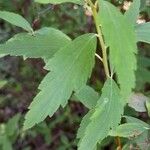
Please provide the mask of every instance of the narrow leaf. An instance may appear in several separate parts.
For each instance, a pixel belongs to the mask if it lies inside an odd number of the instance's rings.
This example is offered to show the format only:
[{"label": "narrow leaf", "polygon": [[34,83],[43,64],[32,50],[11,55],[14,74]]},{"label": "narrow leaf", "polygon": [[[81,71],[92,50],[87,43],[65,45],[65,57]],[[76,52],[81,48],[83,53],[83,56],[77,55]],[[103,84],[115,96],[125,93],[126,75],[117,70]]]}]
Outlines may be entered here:
[{"label": "narrow leaf", "polygon": [[[90,118],[90,121],[86,118],[87,121],[83,120],[83,122],[87,122],[89,123],[85,130],[85,131],[81,137],[82,137],[79,144],[79,150],[90,150],[94,149],[97,143],[102,141],[108,134],[110,130],[111,129],[115,128],[120,122],[121,118],[121,114],[123,114],[123,106],[122,101],[120,95],[120,91],[118,87],[114,81],[110,79],[106,81],[102,90],[102,94],[97,104],[95,109]],[[80,128],[82,127],[83,129],[82,125]],[[82,123],[85,124],[87,123]]]},{"label": "narrow leaf", "polygon": [[150,43],[150,22],[146,23],[145,23],[137,25],[136,27],[137,41],[148,43]]},{"label": "narrow leaf", "polygon": [[136,42],[135,33],[133,27],[128,21],[119,11],[117,8],[107,1],[99,0],[99,4],[100,8],[99,16],[100,22],[101,20],[102,32],[103,32],[106,45],[109,46],[110,52],[110,60],[111,64],[114,68],[118,78],[121,89],[122,94],[125,99],[128,98],[131,93],[132,88],[136,87],[135,86],[135,75],[134,71],[136,70],[136,60],[135,53],[137,53],[137,49]]},{"label": "narrow leaf", "polygon": [[64,107],[65,106],[73,91],[77,91],[85,85],[88,78],[91,74],[92,69],[94,65],[94,58],[96,46],[96,36],[93,34],[86,34],[79,37],[56,53],[52,59],[50,59],[45,68],[48,70],[51,70],[51,72],[47,74],[43,81],[42,82],[39,87],[41,90],[34,100],[31,104],[29,108],[30,109],[25,118],[26,118],[24,125],[24,129],[27,129],[44,120],[48,115],[52,116],[57,109],[58,109],[60,105]]},{"label": "narrow leaf", "polygon": [[11,12],[5,11],[0,11],[0,19],[2,19],[16,26],[20,27],[29,32],[33,32],[33,30],[29,23],[26,21],[28,20],[26,20],[21,16],[17,14]]},{"label": "narrow leaf", "polygon": [[129,21],[131,24],[135,25],[139,15],[140,5],[140,0],[134,0],[128,11],[126,11],[125,16]]},{"label": "narrow leaf", "polygon": [[52,28],[44,28],[40,30],[35,32],[35,35],[33,36],[29,34],[24,33],[18,34],[16,35],[5,43],[4,44],[0,44],[0,54],[2,54],[14,56],[21,56],[33,58],[38,58],[43,57],[41,58],[47,59],[51,58],[59,49],[68,44],[71,42],[70,38],[60,31]]},{"label": "narrow leaf", "polygon": [[49,4],[47,3],[55,4],[59,4],[68,2],[78,4],[82,4],[83,2],[83,0],[36,0],[34,1],[42,4]]}]

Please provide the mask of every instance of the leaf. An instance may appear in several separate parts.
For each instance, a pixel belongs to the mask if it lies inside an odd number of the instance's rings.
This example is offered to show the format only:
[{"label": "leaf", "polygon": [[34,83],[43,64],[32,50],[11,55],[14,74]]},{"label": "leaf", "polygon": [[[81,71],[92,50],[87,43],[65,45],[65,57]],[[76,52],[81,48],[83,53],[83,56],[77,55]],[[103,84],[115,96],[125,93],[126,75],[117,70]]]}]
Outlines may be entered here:
[{"label": "leaf", "polygon": [[146,112],[146,107],[145,106],[146,102],[148,99],[148,97],[147,97],[141,93],[134,93],[130,96],[129,100],[128,105],[133,108],[138,112]]},{"label": "leaf", "polygon": [[[97,143],[102,141],[108,134],[110,129],[112,128],[112,129],[116,127],[120,122],[121,118],[121,114],[123,114],[123,108],[122,100],[120,95],[120,91],[118,87],[115,82],[111,79],[108,79],[104,85],[103,89],[102,90],[102,94],[100,98],[97,103],[96,107],[90,118],[90,122],[88,118],[87,121],[83,120],[83,121],[81,124],[80,131],[82,127],[82,123],[84,124],[86,124],[87,123],[83,123],[84,121],[87,122],[89,123],[86,128],[82,138],[81,139],[79,145],[79,150],[90,150],[94,149]],[[81,137],[83,135],[78,135],[78,137]]]},{"label": "leaf", "polygon": [[5,80],[0,80],[0,89],[7,84],[7,81]]},{"label": "leaf", "polygon": [[82,4],[83,2],[83,0],[36,0],[34,1],[42,4],[49,4],[47,3],[55,4],[59,4],[68,2],[78,4]]},{"label": "leaf", "polygon": [[136,72],[136,89],[140,90],[143,89],[144,89],[146,83],[150,83],[150,72],[148,68],[150,67],[150,62],[149,58],[142,56],[138,56],[138,68]]},{"label": "leaf", "polygon": [[3,137],[2,140],[2,149],[5,150],[13,150],[12,146],[10,141],[6,135],[1,136]]},{"label": "leaf", "polygon": [[24,125],[24,129],[27,129],[44,120],[48,115],[52,116],[57,109],[58,109],[60,105],[64,107],[65,106],[73,91],[77,91],[85,85],[88,78],[91,74],[92,69],[94,65],[94,60],[96,45],[96,38],[95,34],[86,34],[84,35],[79,37],[56,53],[52,59],[50,59],[45,68],[52,71],[46,75],[46,76],[40,85],[39,88],[41,90],[39,94],[35,97],[34,101],[31,104],[29,108],[30,110],[27,114],[25,118],[26,118]]},{"label": "leaf", "polygon": [[145,67],[146,68],[150,67],[150,59],[147,57],[139,55],[138,57],[138,61],[139,67]]},{"label": "leaf", "polygon": [[146,102],[146,106],[149,117],[150,115],[150,100],[147,100]]},{"label": "leaf", "polygon": [[128,21],[117,9],[117,8],[108,2],[107,1],[99,0],[99,4],[100,8],[99,17],[102,29],[103,34],[104,34],[105,43],[108,47],[109,45],[110,53],[110,61],[116,72],[119,82],[121,88],[121,92],[123,96],[124,99],[127,99],[131,93],[132,90],[135,86],[135,76],[134,72],[136,69],[136,60],[135,53],[137,53],[137,49],[135,36],[133,27]]},{"label": "leaf", "polygon": [[[86,129],[91,120],[90,119],[93,113],[93,110],[90,110],[83,118],[80,124],[80,126],[77,133],[77,138],[80,139],[81,139],[83,138],[86,131]],[[91,150],[97,150],[96,146]],[[80,141],[80,143],[78,144],[79,146],[81,142],[81,140]]]},{"label": "leaf", "polygon": [[126,118],[126,122],[129,123],[136,123],[141,124],[141,125],[146,127],[149,128],[150,128],[150,125],[139,119],[129,116],[123,116]]},{"label": "leaf", "polygon": [[137,25],[136,26],[137,41],[148,43],[150,43],[150,22],[146,23],[144,23]]},{"label": "leaf", "polygon": [[115,129],[110,131],[109,134],[111,136],[115,136],[124,137],[131,138],[131,137],[133,138],[140,135],[141,134],[145,131],[150,129],[150,128],[148,128],[144,126],[142,125],[144,124],[136,123],[127,123],[123,124],[119,126]]},{"label": "leaf", "polygon": [[134,139],[135,143],[139,146],[140,150],[149,150],[150,148],[150,143],[148,142],[149,140],[149,130],[147,130],[144,132],[139,136]]},{"label": "leaf", "polygon": [[76,99],[82,103],[88,108],[90,109],[94,107],[95,107],[96,104],[98,99],[99,99],[99,95],[94,89],[89,86],[84,86],[81,90],[77,91],[74,95],[75,99]]},{"label": "leaf", "polygon": [[47,59],[51,58],[58,50],[64,46],[65,46],[71,42],[70,38],[60,31],[53,28],[44,28],[40,30],[35,32],[35,35],[33,36],[29,34],[24,33],[18,34],[16,35],[5,43],[4,44],[0,44],[0,54],[2,54],[14,56],[21,56],[33,58],[38,58],[43,57],[41,58]]},{"label": "leaf", "polygon": [[32,33],[33,31],[32,27],[30,25],[27,21],[28,20],[26,20],[21,16],[17,14],[11,12],[5,11],[0,11],[0,19],[2,19],[14,25],[22,28],[27,31]]},{"label": "leaf", "polygon": [[[137,143],[137,144],[141,149],[148,150],[149,145],[150,144],[146,142],[149,140],[149,130],[145,130],[142,134],[139,134],[141,135],[137,137],[132,140],[134,142],[132,143]],[[126,122],[129,123],[136,123],[140,124],[144,127],[150,128],[150,125],[136,118],[129,116],[123,116],[126,118]],[[146,144],[143,144],[144,143]]]},{"label": "leaf", "polygon": [[22,115],[18,114],[13,117],[14,118],[9,119],[6,125],[6,133],[8,137],[13,136],[14,132],[15,134],[18,129],[18,123],[21,116]]},{"label": "leaf", "polygon": [[140,6],[140,2],[141,4],[140,0],[134,0],[128,11],[125,12],[125,16],[129,21],[131,24],[135,25],[136,22],[138,18],[139,14]]},{"label": "leaf", "polygon": [[77,137],[78,139],[82,139],[83,138],[86,131],[86,129],[88,125],[91,121],[90,119],[93,113],[93,110],[90,110],[83,118],[80,124],[80,126],[77,133]]}]

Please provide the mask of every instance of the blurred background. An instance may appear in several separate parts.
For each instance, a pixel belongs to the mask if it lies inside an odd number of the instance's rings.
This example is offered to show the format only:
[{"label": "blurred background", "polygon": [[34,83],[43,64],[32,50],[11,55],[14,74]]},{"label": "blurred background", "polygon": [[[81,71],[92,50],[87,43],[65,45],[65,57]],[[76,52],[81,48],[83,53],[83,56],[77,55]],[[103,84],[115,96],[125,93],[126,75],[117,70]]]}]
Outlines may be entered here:
[{"label": "blurred background", "polygon": [[[0,150],[77,150],[77,145],[76,134],[81,120],[88,110],[80,103],[71,101],[66,107],[65,109],[59,109],[52,118],[47,118],[44,122],[25,132],[22,131],[22,127],[24,119],[24,116],[30,103],[38,91],[37,89],[40,82],[46,74],[46,70],[43,69],[44,63],[41,59],[27,59],[25,60],[21,57],[14,57],[6,56],[0,58]],[[5,10],[14,12],[19,14],[26,18],[31,23],[33,28],[36,30],[46,26],[49,27],[53,27],[61,30],[72,38],[74,38],[82,34],[89,32],[95,32],[95,28],[92,19],[91,14],[81,6],[71,4],[55,5],[40,5],[35,3],[31,0],[0,0],[0,10]],[[149,58],[150,54],[150,45],[148,44],[138,43],[139,50],[138,59],[139,68],[136,73],[137,79],[137,86],[131,98],[131,107],[126,107],[125,113],[139,118],[149,123],[148,109],[141,113],[138,109],[142,109],[144,100],[150,96],[150,85],[149,87],[150,79],[150,62]],[[100,93],[105,77],[102,65],[96,58],[96,64],[93,70],[92,77],[87,83]],[[22,32],[22,30],[5,22],[0,19],[0,43],[3,43],[17,33]],[[150,21],[150,2],[146,0],[141,0],[141,13],[139,17],[138,23],[141,23]],[[124,12],[128,9],[131,3],[130,1],[116,0],[108,0],[111,2]],[[98,149],[115,149],[115,140],[109,137]],[[140,108],[136,106],[137,104]]]}]

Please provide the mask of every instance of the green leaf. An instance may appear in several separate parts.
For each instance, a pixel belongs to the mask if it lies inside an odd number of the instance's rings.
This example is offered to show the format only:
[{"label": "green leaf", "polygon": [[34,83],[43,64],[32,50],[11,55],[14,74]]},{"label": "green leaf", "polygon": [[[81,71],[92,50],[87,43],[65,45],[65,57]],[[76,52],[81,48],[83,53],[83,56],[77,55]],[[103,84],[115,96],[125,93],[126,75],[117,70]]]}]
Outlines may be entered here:
[{"label": "green leaf", "polygon": [[137,53],[137,48],[136,43],[135,32],[132,25],[131,25],[125,17],[121,14],[117,8],[107,1],[99,0],[99,8],[100,6],[99,18],[101,25],[106,45],[109,46],[110,52],[110,62],[112,66],[113,66],[118,78],[121,89],[121,93],[122,93],[124,99],[127,99],[131,93],[132,90],[135,86],[135,76],[134,72],[136,69],[136,60],[135,53]]},{"label": "green leaf", "polygon": [[123,124],[119,126],[115,129],[110,131],[109,134],[110,136],[114,136],[125,137],[129,138],[133,137],[131,138],[138,136],[144,132],[145,131],[150,129],[150,128],[149,128],[145,126],[142,125],[144,124],[136,123],[127,123]]},{"label": "green leaf", "polygon": [[83,0],[36,0],[34,1],[42,4],[49,4],[47,3],[55,4],[59,4],[68,2],[78,4],[82,4],[83,2]]},{"label": "green leaf", "polygon": [[38,58],[43,57],[41,58],[47,59],[51,58],[58,50],[64,46],[65,46],[71,42],[70,38],[60,31],[53,28],[43,28],[42,30],[36,31],[34,36],[29,34],[24,33],[18,34],[16,35],[5,43],[4,44],[0,44],[0,54],[10,55],[15,56],[21,56],[33,58]]},{"label": "green leaf", "polygon": [[18,114],[13,117],[14,118],[9,119],[6,125],[6,133],[8,137],[13,136],[13,135],[18,129],[18,123],[21,116],[22,115]]},{"label": "green leaf", "polygon": [[10,141],[6,135],[1,136],[3,137],[2,140],[2,150],[13,150],[12,145]]},{"label": "green leaf", "polygon": [[141,124],[141,125],[146,127],[149,128],[150,128],[150,125],[141,120],[138,119],[130,116],[123,116],[126,118],[126,122],[129,123],[136,123]]},{"label": "green leaf", "polygon": [[[77,133],[77,138],[80,139],[81,139],[83,138],[86,131],[86,129],[91,120],[90,119],[93,113],[93,110],[90,110],[83,118],[80,124],[80,126]],[[96,146],[91,150],[97,150]],[[81,142],[81,140],[80,141],[80,143],[78,144],[79,146]]]},{"label": "green leaf", "polygon": [[146,102],[146,106],[149,117],[150,115],[150,100],[147,100]]},{"label": "green leaf", "polygon": [[0,83],[0,89],[7,84],[7,81],[5,80],[1,80]]},{"label": "green leaf", "polygon": [[86,129],[88,125],[91,121],[90,119],[93,113],[93,110],[90,110],[83,118],[80,124],[80,126],[77,133],[77,137],[78,139],[82,139],[83,138],[86,131]]},{"label": "green leaf", "polygon": [[98,99],[99,99],[99,95],[94,89],[89,86],[84,86],[81,90],[77,91],[74,95],[75,99],[76,99],[82,103],[88,108],[90,109],[94,107],[95,107],[96,104]]},{"label": "green leaf", "polygon": [[137,25],[136,26],[137,41],[148,43],[150,43],[150,22],[146,23],[145,23]]},{"label": "green leaf", "polygon": [[[86,120],[88,121],[82,120],[89,123],[86,128],[85,131],[81,137],[82,137],[79,144],[79,150],[90,150],[94,149],[97,143],[102,141],[108,134],[110,129],[112,128],[112,129],[116,127],[120,122],[121,118],[121,114],[123,114],[123,105],[122,100],[120,95],[120,91],[118,87],[115,82],[111,79],[108,79],[104,85],[103,89],[102,90],[102,94],[100,98],[97,103],[96,107],[93,112],[90,118],[90,122],[86,117]],[[82,123],[85,124],[87,123]]]},{"label": "green leaf", "polygon": [[4,11],[0,11],[0,19],[2,19],[14,25],[22,28],[27,31],[32,33],[33,31],[32,27],[30,25],[27,21],[28,20],[26,20],[21,16],[17,14],[10,12]]},{"label": "green leaf", "polygon": [[135,142],[133,143],[136,143],[139,147],[140,150],[149,150],[150,148],[150,143],[148,142],[149,140],[149,130],[147,130],[144,132],[139,136],[134,139]]},{"label": "green leaf", "polygon": [[138,56],[138,60],[137,58],[138,62],[138,68],[136,72],[136,82],[137,86],[136,84],[136,89],[140,90],[141,89],[143,90],[145,86],[146,83],[150,83],[150,72],[148,68],[150,67],[150,62],[149,58],[142,56]]},{"label": "green leaf", "polygon": [[[149,130],[145,130],[142,134],[139,135],[141,136],[135,137],[132,141],[133,143],[137,143],[137,144],[140,148],[141,150],[145,149],[143,150],[149,150],[148,146],[149,148],[149,143],[147,143],[147,142],[149,138]],[[140,124],[144,127],[150,128],[150,125],[136,118],[129,116],[123,116],[126,118],[126,122],[129,123],[136,123]],[[144,143],[146,144],[143,144]]]},{"label": "green leaf", "polygon": [[58,109],[60,105],[64,107],[65,106],[73,91],[77,91],[85,85],[88,78],[91,74],[92,69],[94,65],[94,60],[96,45],[96,38],[95,34],[86,34],[79,37],[56,53],[52,59],[50,59],[45,68],[48,70],[51,70],[51,72],[47,74],[43,81],[42,82],[39,87],[39,89],[41,89],[40,93],[36,96],[34,100],[31,104],[29,108],[30,110],[27,114],[25,118],[26,118],[24,125],[24,129],[27,129],[44,120],[48,115],[52,116],[57,109]]},{"label": "green leaf", "polygon": [[138,61],[139,67],[145,67],[146,68],[150,67],[150,59],[147,57],[139,55],[138,57]]},{"label": "green leaf", "polygon": [[125,12],[125,16],[132,25],[136,25],[135,24],[137,20],[139,15],[140,5],[140,0],[134,0],[128,11]]}]

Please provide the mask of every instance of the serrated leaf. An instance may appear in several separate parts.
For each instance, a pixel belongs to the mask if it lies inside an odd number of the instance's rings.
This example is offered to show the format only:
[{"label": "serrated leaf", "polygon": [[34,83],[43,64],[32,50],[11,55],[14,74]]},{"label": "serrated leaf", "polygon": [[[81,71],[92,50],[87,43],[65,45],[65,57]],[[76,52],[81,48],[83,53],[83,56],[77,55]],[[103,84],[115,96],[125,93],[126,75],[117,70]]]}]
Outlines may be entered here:
[{"label": "serrated leaf", "polygon": [[137,25],[136,26],[137,41],[148,43],[150,43],[150,22],[146,23],[145,23]]},{"label": "serrated leaf", "polygon": [[43,57],[41,58],[47,59],[51,58],[58,50],[64,46],[65,46],[71,42],[70,38],[66,35],[60,31],[56,29],[52,28],[44,28],[37,31],[36,31],[34,36],[30,34],[23,33],[19,34],[16,35],[5,43],[4,44],[0,44],[0,54],[2,54],[14,56],[21,56],[33,58],[38,58]]},{"label": "serrated leaf", "polygon": [[16,26],[20,27],[29,32],[33,32],[33,30],[31,26],[28,21],[21,16],[17,14],[11,12],[5,11],[0,11],[0,19],[2,19]]},{"label": "serrated leaf", "polygon": [[[93,113],[93,110],[90,110],[83,118],[80,124],[80,126],[77,133],[77,137],[78,139],[82,139],[83,138],[86,131],[86,129],[88,125],[91,121],[91,119],[90,119]],[[93,150],[97,150],[96,145],[93,149]],[[79,146],[80,144],[81,143],[78,144]],[[81,142],[81,140],[79,141]]]},{"label": "serrated leaf", "polygon": [[123,124],[119,126],[115,129],[110,131],[109,134],[111,136],[115,136],[124,137],[131,138],[131,137],[133,138],[138,136],[144,132],[145,131],[150,129],[149,127],[148,129],[145,125],[144,127],[143,124],[137,123],[127,123]]},{"label": "serrated leaf", "polygon": [[80,124],[80,126],[77,133],[77,137],[78,139],[82,139],[83,138],[86,131],[86,129],[88,125],[91,121],[90,119],[93,113],[93,110],[90,110],[83,118]]},{"label": "serrated leaf", "polygon": [[108,79],[104,85],[103,89],[102,90],[102,94],[90,118],[90,122],[86,128],[84,133],[82,134],[84,135],[81,139],[79,145],[79,150],[90,150],[94,149],[97,143],[102,141],[108,134],[111,128],[113,129],[114,128],[120,123],[121,118],[121,114],[123,114],[123,105],[122,100],[120,95],[120,91],[118,87],[115,82],[111,79]]},{"label": "serrated leaf", "polygon": [[81,90],[77,91],[74,95],[75,99],[76,99],[82,103],[85,104],[83,105],[90,109],[94,108],[96,104],[98,99],[99,99],[99,95],[94,89],[89,86],[84,86]]},{"label": "serrated leaf", "polygon": [[136,25],[135,24],[137,20],[139,15],[140,5],[141,1],[139,0],[134,0],[128,11],[125,12],[125,16],[129,21],[132,25]]},{"label": "serrated leaf", "polygon": [[88,78],[91,74],[92,69],[94,65],[94,58],[96,46],[96,36],[93,34],[86,34],[77,38],[72,42],[65,47],[58,51],[52,59],[50,59],[45,68],[48,70],[51,70],[51,72],[47,74],[43,81],[42,82],[39,87],[41,90],[37,96],[35,98],[31,104],[29,108],[30,109],[25,118],[26,118],[24,125],[24,129],[27,129],[44,120],[48,115],[52,116],[57,109],[61,106],[65,106],[73,91],[77,91],[85,85]]},{"label": "serrated leaf", "polygon": [[83,2],[83,0],[36,0],[34,1],[42,4],[49,4],[47,3],[55,4],[59,4],[68,2],[78,4],[82,4]]},{"label": "serrated leaf", "polygon": [[110,52],[110,60],[111,64],[114,68],[118,78],[119,83],[121,88],[121,92],[124,98],[124,99],[128,98],[131,93],[132,90],[135,86],[135,76],[134,72],[136,69],[136,60],[135,53],[137,53],[137,49],[136,42],[135,33],[133,27],[128,21],[119,11],[117,8],[107,1],[99,0],[99,8],[100,6],[99,18],[106,45],[109,46]]}]

